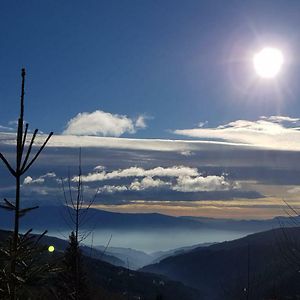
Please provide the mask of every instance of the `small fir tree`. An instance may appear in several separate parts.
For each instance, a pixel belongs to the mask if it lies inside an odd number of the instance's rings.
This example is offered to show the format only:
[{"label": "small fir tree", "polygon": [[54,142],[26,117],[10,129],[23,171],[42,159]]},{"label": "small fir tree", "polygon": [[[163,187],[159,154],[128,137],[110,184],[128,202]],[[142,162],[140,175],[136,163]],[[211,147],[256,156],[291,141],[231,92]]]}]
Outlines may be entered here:
[{"label": "small fir tree", "polygon": [[86,300],[90,299],[88,292],[86,275],[83,269],[82,256],[78,241],[76,239],[76,234],[72,231],[69,237],[69,244],[65,251],[63,260],[62,271],[59,276],[57,294],[58,299],[65,300]]},{"label": "small fir tree", "polygon": [[0,245],[0,257],[1,261],[0,280],[0,293],[1,299],[9,299],[13,300],[20,299],[27,299],[24,295],[31,285],[38,284],[39,278],[43,277],[42,273],[49,268],[47,265],[42,266],[35,264],[43,248],[38,245],[39,240],[34,240],[31,234],[31,228],[27,233],[22,236],[19,234],[20,220],[25,214],[34,209],[38,208],[37,206],[24,208],[21,202],[21,181],[22,177],[31,167],[43,150],[53,133],[51,132],[36,153],[32,156],[33,147],[38,132],[37,128],[33,133],[27,147],[28,129],[29,125],[26,123],[24,128],[24,107],[25,85],[25,69],[22,69],[21,74],[22,78],[20,106],[20,114],[18,120],[16,147],[16,163],[14,167],[0,151],[0,159],[4,164],[15,180],[15,199],[12,201],[5,199],[3,203],[0,207],[13,213],[13,221],[14,225],[12,234],[6,243]]}]

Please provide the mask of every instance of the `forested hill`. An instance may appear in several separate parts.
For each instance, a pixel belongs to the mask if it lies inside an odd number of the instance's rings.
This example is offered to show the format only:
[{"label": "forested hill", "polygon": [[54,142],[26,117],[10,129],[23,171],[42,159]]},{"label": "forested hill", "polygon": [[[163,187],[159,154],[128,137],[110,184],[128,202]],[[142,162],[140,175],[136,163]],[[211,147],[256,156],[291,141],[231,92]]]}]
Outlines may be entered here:
[{"label": "forested hill", "polygon": [[249,293],[249,299],[297,299],[295,295],[300,295],[300,275],[299,271],[300,261],[300,227],[293,228],[276,229],[251,235],[233,241],[220,243],[207,247],[198,248],[186,253],[166,258],[159,263],[147,266],[141,270],[164,275],[204,291],[204,299],[210,300],[229,299],[245,299],[246,294]]}]

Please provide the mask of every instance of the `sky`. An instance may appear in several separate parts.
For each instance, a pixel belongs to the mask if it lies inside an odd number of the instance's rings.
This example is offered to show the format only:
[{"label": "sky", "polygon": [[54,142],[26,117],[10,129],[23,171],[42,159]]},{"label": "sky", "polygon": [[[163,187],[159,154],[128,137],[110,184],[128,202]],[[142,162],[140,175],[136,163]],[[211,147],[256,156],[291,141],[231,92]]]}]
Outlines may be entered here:
[{"label": "sky", "polygon": [[[26,200],[51,205],[62,201],[61,178],[65,180],[70,172],[72,184],[76,184],[79,147],[82,147],[83,180],[86,186],[86,198],[97,192],[96,208],[123,212],[159,212],[174,215],[189,215],[234,218],[266,218],[286,214],[283,198],[297,208],[300,193],[299,180],[300,123],[299,86],[300,72],[298,54],[300,39],[297,29],[300,25],[300,2],[292,1],[133,1],[2,1],[0,12],[0,102],[0,151],[13,160],[15,133],[20,91],[20,68],[25,67],[27,72],[26,81],[25,118],[32,129],[38,127],[43,134],[54,130],[54,136],[38,162],[23,178],[23,195]],[[253,65],[253,55],[266,46],[279,48],[284,56],[283,68],[276,78],[265,80],[256,74]],[[5,166],[0,166],[0,196],[13,198],[13,180],[6,175]]]}]

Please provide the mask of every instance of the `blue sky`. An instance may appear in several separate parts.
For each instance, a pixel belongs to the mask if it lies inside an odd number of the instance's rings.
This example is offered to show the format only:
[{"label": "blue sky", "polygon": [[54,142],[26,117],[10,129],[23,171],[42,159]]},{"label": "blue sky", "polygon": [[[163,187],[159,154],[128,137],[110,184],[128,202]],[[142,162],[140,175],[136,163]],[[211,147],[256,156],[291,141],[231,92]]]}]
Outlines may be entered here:
[{"label": "blue sky", "polygon": [[[296,29],[300,24],[298,11],[300,4],[296,1],[228,1],[185,1],[166,1],[162,3],[157,1],[67,1],[61,3],[54,1],[26,1],[26,4],[19,1],[11,1],[2,4],[0,15],[0,35],[2,39],[0,50],[1,68],[0,72],[1,94],[3,101],[1,118],[3,125],[16,118],[15,112],[19,90],[19,70],[21,66],[27,67],[28,73],[27,93],[28,97],[27,118],[34,125],[42,126],[42,130],[54,130],[57,134],[63,131],[68,121],[79,113],[100,110],[111,113],[125,115],[134,118],[142,114],[150,117],[147,129],[137,131],[136,137],[174,137],[168,130],[196,127],[199,122],[208,121],[207,126],[215,126],[239,119],[255,120],[262,115],[281,115],[298,116],[300,108],[297,101],[299,93],[297,52],[299,41]],[[259,82],[249,91],[244,87],[254,74],[250,55],[266,44],[273,44],[285,48],[291,61],[285,68],[277,82],[284,98],[278,100],[278,92],[273,83]]]},{"label": "blue sky", "polygon": [[[68,167],[77,166],[76,149],[83,147],[86,184],[91,190],[100,188],[101,194],[98,207],[121,211],[156,211],[178,215],[184,214],[235,217],[270,217],[282,213],[280,198],[284,196],[300,206],[296,199],[300,193],[297,162],[300,145],[299,127],[300,119],[299,51],[300,3],[292,1],[172,1],[12,1],[0,3],[0,57],[1,141],[2,151],[11,157],[14,122],[17,117],[20,86],[20,68],[26,67],[26,118],[32,128],[38,127],[44,132],[52,131],[56,134],[45,157],[24,182],[27,198],[51,197],[58,198],[61,191],[57,179],[66,176]],[[284,64],[279,76],[271,80],[260,79],[255,73],[252,62],[253,54],[266,46],[280,47],[284,55]],[[10,180],[5,178],[0,187],[1,195],[12,194],[13,188]],[[0,174],[6,174],[1,166]]]}]

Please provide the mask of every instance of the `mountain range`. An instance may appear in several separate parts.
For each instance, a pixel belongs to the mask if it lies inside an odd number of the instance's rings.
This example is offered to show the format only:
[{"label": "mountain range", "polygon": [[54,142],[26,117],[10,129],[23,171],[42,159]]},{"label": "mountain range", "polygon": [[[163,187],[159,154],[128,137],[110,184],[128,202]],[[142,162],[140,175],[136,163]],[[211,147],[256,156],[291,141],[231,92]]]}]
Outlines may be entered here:
[{"label": "mountain range", "polygon": [[165,258],[158,263],[147,266],[141,269],[143,271],[163,275],[200,290],[204,299],[210,300],[231,299],[297,299],[300,295],[300,288],[299,284],[300,278],[300,227],[288,228],[285,227],[264,232],[256,233],[237,240],[215,244],[207,247],[199,247],[185,253]]},{"label": "mountain range", "polygon": [[[192,230],[205,229],[230,230],[246,232],[256,232],[270,229],[278,227],[282,224],[289,226],[293,225],[288,217],[278,217],[266,220],[245,220],[219,219],[200,217],[192,217],[188,216],[182,217],[177,217],[155,213],[119,213],[90,208],[88,214],[87,222],[83,226],[83,228],[100,229],[133,230],[175,229],[188,229]],[[68,208],[65,206],[42,206],[38,209],[33,211],[22,218],[21,227],[26,228],[32,228],[40,230],[60,230],[69,229],[68,224]],[[10,229],[12,224],[12,219],[10,213],[4,210],[0,210],[0,224],[1,228]]]}]

